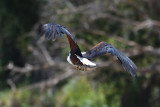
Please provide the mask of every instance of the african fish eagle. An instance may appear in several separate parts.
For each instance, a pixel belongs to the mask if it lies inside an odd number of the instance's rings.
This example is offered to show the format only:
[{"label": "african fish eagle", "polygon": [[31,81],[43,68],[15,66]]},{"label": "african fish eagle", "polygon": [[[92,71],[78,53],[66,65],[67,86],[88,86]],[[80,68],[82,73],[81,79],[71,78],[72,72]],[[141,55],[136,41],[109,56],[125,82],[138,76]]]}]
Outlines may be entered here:
[{"label": "african fish eagle", "polygon": [[124,69],[130,73],[132,75],[130,76],[136,77],[136,70],[137,68],[133,61],[129,58],[123,53],[119,51],[119,50],[112,46],[108,43],[104,42],[103,41],[99,43],[95,46],[86,52],[81,52],[80,48],[79,47],[75,41],[73,37],[66,27],[63,26],[58,24],[52,23],[47,23],[49,24],[44,24],[42,27],[42,35],[45,35],[45,38],[49,40],[50,39],[54,40],[58,37],[56,36],[62,37],[65,33],[67,37],[70,45],[70,50],[68,58],[67,56],[67,61],[71,64],[77,67],[80,71],[81,69],[86,70],[86,68],[92,68],[96,67],[96,64],[89,60],[90,59],[103,55],[107,55],[105,54],[109,53],[117,57]]}]

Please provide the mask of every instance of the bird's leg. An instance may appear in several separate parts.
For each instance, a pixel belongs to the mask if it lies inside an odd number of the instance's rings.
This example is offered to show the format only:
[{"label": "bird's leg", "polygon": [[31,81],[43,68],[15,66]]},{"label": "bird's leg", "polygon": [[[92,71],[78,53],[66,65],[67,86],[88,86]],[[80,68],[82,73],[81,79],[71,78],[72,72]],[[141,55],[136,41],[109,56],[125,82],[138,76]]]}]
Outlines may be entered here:
[{"label": "bird's leg", "polygon": [[78,70],[87,71],[87,67],[85,66],[78,66],[77,64],[76,69]]},{"label": "bird's leg", "polygon": [[83,71],[85,71],[85,67],[83,65],[82,70]]},{"label": "bird's leg", "polygon": [[87,67],[85,67],[85,71],[87,71]]},{"label": "bird's leg", "polygon": [[79,70],[82,70],[82,66],[79,66]]},{"label": "bird's leg", "polygon": [[82,67],[77,65],[76,68],[77,70],[81,70],[82,68]]},{"label": "bird's leg", "polygon": [[76,70],[80,70],[78,69],[79,67],[77,64],[76,66]]},{"label": "bird's leg", "polygon": [[82,66],[82,70],[85,71],[87,71],[87,66]]}]

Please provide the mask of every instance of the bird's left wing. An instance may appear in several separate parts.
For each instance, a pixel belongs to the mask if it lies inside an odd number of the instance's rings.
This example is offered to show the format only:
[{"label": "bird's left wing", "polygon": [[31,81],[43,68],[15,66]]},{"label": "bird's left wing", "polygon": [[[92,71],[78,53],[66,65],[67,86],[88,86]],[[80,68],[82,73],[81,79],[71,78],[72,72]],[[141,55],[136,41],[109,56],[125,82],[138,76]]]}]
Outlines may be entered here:
[{"label": "bird's left wing", "polygon": [[47,23],[49,24],[45,24],[42,26],[41,35],[45,35],[45,38],[48,39],[56,40],[57,36],[62,37],[64,33],[65,34],[69,36],[74,40],[73,36],[71,34],[66,27],[63,26],[58,24],[52,23]]},{"label": "bird's left wing", "polygon": [[113,54],[111,55],[117,56],[117,57],[121,63],[124,69],[127,71],[134,77],[136,76],[136,72],[135,72],[137,68],[136,66],[131,59],[127,57],[124,53],[121,52],[117,49],[109,44],[105,42],[101,42],[95,46],[90,50],[83,54],[82,53],[83,57],[84,57],[89,59],[94,58],[98,56],[104,55],[108,53]]},{"label": "bird's left wing", "polygon": [[81,57],[82,57],[81,51],[79,47],[71,34],[66,27],[63,26],[58,24],[52,23],[47,23],[49,24],[44,24],[42,27],[41,35],[45,35],[45,38],[48,39],[56,40],[56,39],[58,36],[61,37],[64,35],[62,34],[66,34],[67,37],[70,45],[70,47],[72,54],[75,54]]}]

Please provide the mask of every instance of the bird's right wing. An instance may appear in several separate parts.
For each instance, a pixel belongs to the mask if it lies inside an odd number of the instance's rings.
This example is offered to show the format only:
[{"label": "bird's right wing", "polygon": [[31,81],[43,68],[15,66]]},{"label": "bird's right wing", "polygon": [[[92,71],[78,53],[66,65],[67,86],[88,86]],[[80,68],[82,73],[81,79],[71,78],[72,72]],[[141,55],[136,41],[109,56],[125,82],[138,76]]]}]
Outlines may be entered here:
[{"label": "bird's right wing", "polygon": [[121,63],[121,64],[126,71],[127,71],[134,77],[136,76],[136,72],[135,72],[137,68],[136,66],[131,59],[127,57],[124,53],[121,52],[117,49],[109,44],[105,42],[101,42],[98,44],[90,50],[88,51],[84,54],[83,55],[82,53],[83,57],[90,59],[90,58],[94,58],[99,56],[104,55],[108,53],[113,54],[111,55],[117,56],[117,57]]}]

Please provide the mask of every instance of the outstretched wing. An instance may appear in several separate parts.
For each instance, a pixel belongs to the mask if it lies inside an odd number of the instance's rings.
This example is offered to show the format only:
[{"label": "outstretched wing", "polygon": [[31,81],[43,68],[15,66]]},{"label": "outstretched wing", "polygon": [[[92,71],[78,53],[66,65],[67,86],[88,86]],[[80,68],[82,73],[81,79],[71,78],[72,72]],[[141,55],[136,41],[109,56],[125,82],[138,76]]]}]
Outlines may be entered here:
[{"label": "outstretched wing", "polygon": [[75,41],[73,37],[66,27],[63,26],[58,24],[52,23],[47,23],[49,24],[45,24],[42,26],[42,30],[41,35],[45,35],[45,38],[48,39],[56,40],[57,36],[62,37],[64,33],[65,34],[66,34],[70,45],[71,53],[74,54],[78,55],[78,56],[82,57],[82,55],[79,47]]},{"label": "outstretched wing", "polygon": [[98,44],[90,50],[88,51],[84,54],[83,53],[83,57],[87,58],[91,59],[89,58],[94,58],[98,56],[108,54],[106,53],[111,53],[113,55],[117,56],[117,57],[121,63],[124,69],[127,71],[134,77],[136,76],[136,72],[135,72],[137,68],[135,64],[134,64],[130,58],[129,58],[124,54],[114,47],[109,44],[105,42],[101,42]]},{"label": "outstretched wing", "polygon": [[73,36],[71,34],[66,27],[63,26],[58,24],[52,23],[47,23],[49,24],[45,24],[42,26],[42,30],[41,34],[46,36],[44,37],[47,39],[57,40],[56,39],[59,34],[59,37],[62,37],[64,33],[65,34],[69,36],[74,40]]}]

